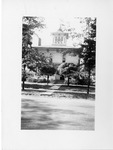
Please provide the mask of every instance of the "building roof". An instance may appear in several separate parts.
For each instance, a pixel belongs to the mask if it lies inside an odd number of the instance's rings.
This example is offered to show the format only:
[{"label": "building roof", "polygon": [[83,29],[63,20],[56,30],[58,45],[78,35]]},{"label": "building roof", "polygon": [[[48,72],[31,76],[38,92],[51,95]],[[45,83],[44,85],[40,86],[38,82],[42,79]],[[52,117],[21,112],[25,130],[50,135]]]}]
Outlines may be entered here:
[{"label": "building roof", "polygon": [[82,47],[78,47],[68,46],[53,46],[55,45],[49,46],[50,45],[46,46],[38,46],[33,48],[48,48],[52,49],[50,48],[61,49],[76,49],[77,50],[82,49]]},{"label": "building roof", "polygon": [[65,34],[63,35],[68,34],[68,32],[56,31],[58,32],[53,32],[51,33],[52,35],[57,34]]}]

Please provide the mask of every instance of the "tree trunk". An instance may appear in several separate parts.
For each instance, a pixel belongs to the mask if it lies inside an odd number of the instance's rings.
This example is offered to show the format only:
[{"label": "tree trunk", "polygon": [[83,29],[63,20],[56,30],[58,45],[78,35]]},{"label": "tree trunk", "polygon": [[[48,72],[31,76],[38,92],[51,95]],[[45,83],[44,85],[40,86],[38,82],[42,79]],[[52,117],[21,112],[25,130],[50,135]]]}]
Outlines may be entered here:
[{"label": "tree trunk", "polygon": [[24,73],[22,79],[23,82],[22,86],[22,90],[24,90],[25,84],[25,73],[26,75],[25,71],[26,65],[24,63]]},{"label": "tree trunk", "polygon": [[47,75],[47,85],[49,82],[49,75]]},{"label": "tree trunk", "polygon": [[88,54],[90,59],[88,65],[88,81],[87,94],[87,99],[89,95],[90,84],[90,80],[91,68],[90,64],[91,60],[90,62],[91,58],[91,47],[90,50],[89,54]]},{"label": "tree trunk", "polygon": [[68,77],[68,87],[69,85],[69,78],[71,77]]},{"label": "tree trunk", "polygon": [[88,76],[88,81],[87,94],[87,99],[89,95],[90,83],[90,77],[91,71],[90,66],[89,64]]},{"label": "tree trunk", "polygon": [[22,85],[22,90],[24,90],[25,85],[24,81],[25,83],[24,79]]}]

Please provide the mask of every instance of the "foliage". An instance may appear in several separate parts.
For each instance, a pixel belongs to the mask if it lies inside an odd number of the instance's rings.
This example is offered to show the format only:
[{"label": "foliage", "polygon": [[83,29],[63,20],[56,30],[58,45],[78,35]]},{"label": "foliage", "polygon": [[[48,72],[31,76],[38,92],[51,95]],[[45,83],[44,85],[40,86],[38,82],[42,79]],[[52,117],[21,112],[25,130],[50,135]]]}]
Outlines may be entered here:
[{"label": "foliage", "polygon": [[46,64],[47,63],[46,58],[46,57],[38,52],[39,51],[33,48],[30,50],[33,50],[29,52],[30,57],[29,58],[28,60],[27,58],[27,63],[26,63],[29,70],[32,71],[36,72],[40,70],[40,68]]},{"label": "foliage", "polygon": [[[76,57],[77,53],[82,61],[82,63],[78,64],[77,69],[78,67],[78,70],[72,74],[70,72],[70,77],[73,77],[77,79],[79,84],[88,84],[88,88],[91,82],[91,71],[95,68],[95,64],[96,46],[96,18],[92,18],[88,17],[82,18],[79,17],[74,19],[77,20],[74,22],[77,22],[78,22],[81,27],[81,32],[77,31],[76,29],[76,23],[75,24],[74,26],[72,26],[63,22],[60,27],[60,30],[63,32],[68,32],[70,38],[75,39],[75,43],[72,44],[78,49],[74,50],[66,50],[64,53],[64,55],[68,53],[71,53],[74,57],[75,55]],[[63,70],[65,70],[64,74],[67,75],[71,68],[68,65],[68,67]],[[76,44],[76,40],[80,41],[79,42],[78,45]]]},{"label": "foliage", "polygon": [[63,53],[63,55],[70,54],[73,56],[79,55],[80,56],[83,49],[84,48],[80,47],[78,48],[70,49],[66,49]]},{"label": "foliage", "polygon": [[59,29],[60,31],[68,33],[68,38],[71,38],[73,41],[73,46],[76,47],[80,46],[82,46],[80,45],[84,43],[84,39],[89,37],[89,33],[92,32],[92,25],[95,19],[96,18],[86,17],[85,18],[79,17],[74,17],[73,20],[69,21],[71,22],[66,21],[62,21],[62,22]]},{"label": "foliage", "polygon": [[23,17],[22,22],[22,71],[23,69],[22,74],[22,79],[23,83],[22,88],[24,91],[24,83],[26,80],[26,75],[27,77],[25,69],[26,67],[33,71],[36,71],[37,66],[38,66],[37,64],[41,61],[43,61],[42,57],[40,57],[40,56],[35,49],[32,48],[32,36],[34,32],[35,29],[39,29],[39,30],[44,28],[45,27],[44,20],[43,18],[39,17]]},{"label": "foliage", "polygon": [[81,54],[82,59],[84,60],[85,68],[88,69],[88,68],[93,69],[95,66],[95,62],[96,48],[96,19],[92,21],[91,20],[87,20],[90,30],[89,34],[87,38],[85,38],[84,43],[83,45],[82,43],[83,50]]},{"label": "foliage", "polygon": [[83,48],[83,52],[82,50],[81,56],[84,62],[84,66],[85,68],[88,72],[88,82],[87,95],[89,95],[89,88],[91,81],[90,82],[91,76],[91,69],[92,71],[95,67],[95,63],[96,51],[96,19],[92,20],[90,19],[92,18],[89,18],[86,20],[89,31],[88,29],[88,36],[85,38],[84,43],[82,46]]},{"label": "foliage", "polygon": [[51,76],[51,75],[55,74],[56,70],[53,66],[51,66],[47,65],[49,66],[44,66],[41,68],[41,72],[43,75],[47,75]]},{"label": "foliage", "polygon": [[39,55],[39,54],[36,50],[32,48],[32,36],[34,32],[34,31],[36,28],[39,29],[39,30],[44,28],[45,27],[44,20],[43,18],[39,17],[23,17],[22,32],[22,63],[26,64],[28,67],[29,68],[34,71],[35,71],[35,69],[37,66],[35,62],[40,63],[40,61],[43,61],[43,57]]},{"label": "foliage", "polygon": [[74,74],[77,70],[77,66],[75,64],[71,63],[65,63],[65,64],[62,69],[62,74],[66,76],[70,76]]},{"label": "foliage", "polygon": [[[78,68],[78,73],[76,73],[76,80],[77,78],[79,83],[89,84],[90,82],[90,78],[91,72],[95,67],[95,63],[96,47],[96,20],[94,17],[93,19],[89,17],[85,17],[87,18],[75,18],[82,24],[83,24],[81,36],[78,36],[81,34],[76,32],[76,25],[73,29],[73,27],[68,27],[67,30],[69,32],[70,38],[71,36],[74,40],[75,37],[81,38],[84,37],[84,41],[79,43],[82,46],[76,49],[78,50],[67,50],[65,53],[65,54],[70,53],[72,53],[75,57],[77,53],[78,55],[79,53],[79,56],[82,61],[83,62],[77,65],[79,65]],[[86,76],[87,73],[87,78]],[[83,70],[84,68],[84,72]],[[89,83],[88,81],[89,79]]]},{"label": "foliage", "polygon": [[46,75],[47,77],[47,83],[49,83],[49,76],[51,76],[55,74],[56,70],[54,67],[48,64],[48,65],[42,67],[41,70],[40,70],[42,75]]},{"label": "foliage", "polygon": [[64,63],[60,65],[58,69],[59,74],[64,76],[66,78],[67,76],[68,80],[68,83],[67,81],[68,87],[69,85],[70,81],[69,83],[70,78],[76,75],[77,77],[78,75],[78,66],[72,63]]}]

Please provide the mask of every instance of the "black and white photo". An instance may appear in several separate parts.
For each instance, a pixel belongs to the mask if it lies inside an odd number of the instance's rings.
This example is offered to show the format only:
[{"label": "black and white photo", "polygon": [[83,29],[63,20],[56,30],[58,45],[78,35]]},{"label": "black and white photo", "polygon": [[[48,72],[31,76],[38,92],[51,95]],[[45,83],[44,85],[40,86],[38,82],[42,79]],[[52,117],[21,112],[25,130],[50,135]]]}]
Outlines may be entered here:
[{"label": "black and white photo", "polygon": [[4,150],[70,150],[113,149],[113,108],[113,93],[113,66],[112,51],[113,47],[112,26],[113,28],[112,14],[113,0],[106,0],[54,0],[2,0],[1,21],[2,19],[1,38],[1,65],[2,69],[1,76],[1,101],[2,107],[1,111],[2,123],[1,122],[2,130],[1,136],[2,148]]},{"label": "black and white photo", "polygon": [[21,112],[21,130],[39,130],[37,129],[45,130],[95,130],[95,97],[96,61],[96,17],[68,17],[60,18],[60,16],[55,18],[51,17],[51,16],[47,18],[43,17],[23,16],[22,21],[22,85],[22,92],[21,90],[22,97],[21,101],[22,105]]}]

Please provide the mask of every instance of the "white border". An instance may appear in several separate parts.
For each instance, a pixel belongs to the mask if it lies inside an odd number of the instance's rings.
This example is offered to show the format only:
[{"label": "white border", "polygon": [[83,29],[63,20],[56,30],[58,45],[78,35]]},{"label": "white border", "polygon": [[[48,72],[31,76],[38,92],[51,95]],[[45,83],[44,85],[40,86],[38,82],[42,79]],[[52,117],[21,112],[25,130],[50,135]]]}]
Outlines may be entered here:
[{"label": "white border", "polygon": [[[111,53],[112,33],[112,20],[111,22],[112,14],[112,0],[74,0],[38,0],[4,0],[2,5],[3,9],[2,15],[3,31],[2,30],[3,35],[2,40],[3,40],[2,53],[2,102],[3,112],[2,116],[3,128],[3,133],[2,137],[3,141],[3,149],[8,150],[46,150],[61,150],[84,149],[112,149],[113,147],[112,141],[113,137],[113,115],[112,107],[113,109],[112,96],[112,75],[111,70],[112,58]],[[20,91],[21,87],[20,83],[21,79],[21,28],[22,30],[21,24],[22,16],[26,15],[34,16],[39,15],[44,16],[44,14],[63,15],[63,12],[67,12],[64,15],[75,14],[75,16],[84,17],[92,16],[97,17],[97,41],[96,74],[96,127],[95,131],[42,131],[34,130],[24,131],[20,129],[21,103],[21,95]]]}]

